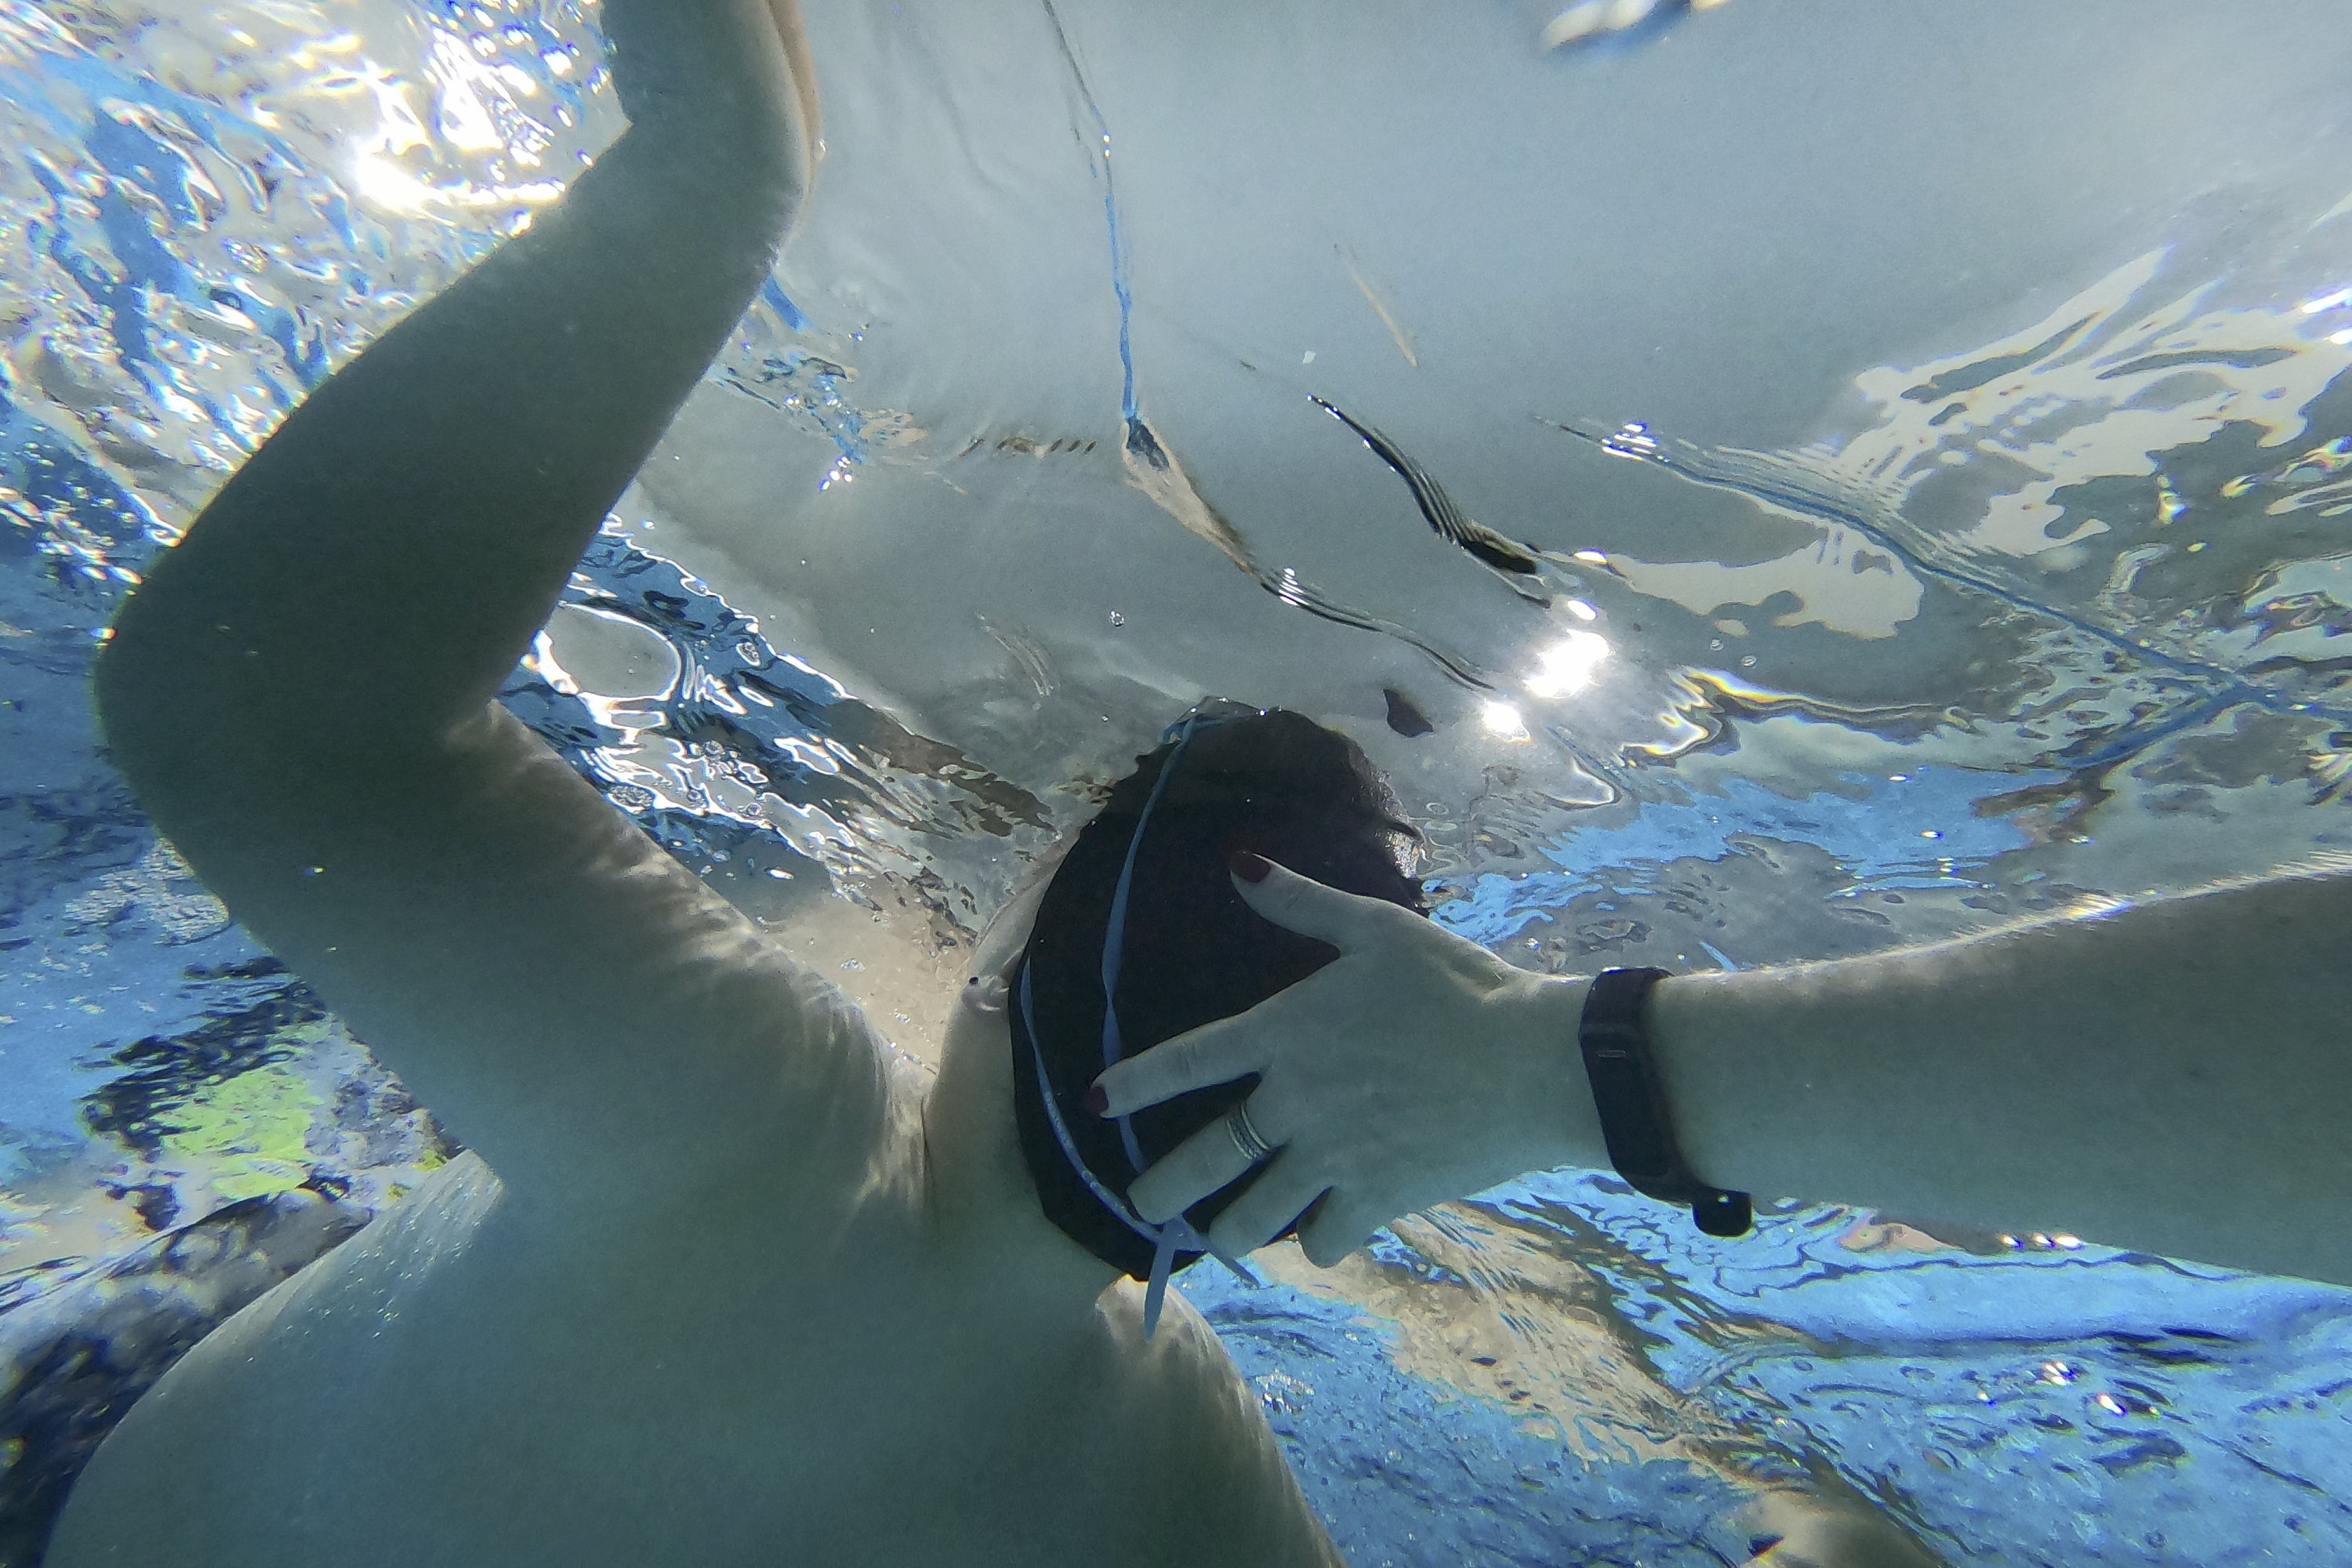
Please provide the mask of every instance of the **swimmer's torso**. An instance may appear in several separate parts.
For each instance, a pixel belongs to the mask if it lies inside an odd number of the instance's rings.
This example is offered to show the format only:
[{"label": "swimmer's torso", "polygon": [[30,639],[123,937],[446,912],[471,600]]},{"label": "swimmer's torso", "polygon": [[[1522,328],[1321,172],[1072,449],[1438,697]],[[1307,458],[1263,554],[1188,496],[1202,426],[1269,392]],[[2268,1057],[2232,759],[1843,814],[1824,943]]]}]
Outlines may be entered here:
[{"label": "swimmer's torso", "polygon": [[1338,1563],[1284,1465],[1253,1397],[1199,1318],[1173,1301],[1154,1343],[1142,1345],[1132,1289],[1074,1313],[1009,1300],[983,1258],[961,1261],[927,1246],[898,1181],[881,1175],[849,1211],[794,1218],[780,1194],[725,1194],[636,1235],[586,1234],[581,1221],[534,1214],[467,1156],[352,1242],[250,1308],[198,1347],[136,1407],[80,1481],[48,1561],[56,1568],[99,1563],[179,1568],[461,1568],[473,1564],[1074,1564]]}]

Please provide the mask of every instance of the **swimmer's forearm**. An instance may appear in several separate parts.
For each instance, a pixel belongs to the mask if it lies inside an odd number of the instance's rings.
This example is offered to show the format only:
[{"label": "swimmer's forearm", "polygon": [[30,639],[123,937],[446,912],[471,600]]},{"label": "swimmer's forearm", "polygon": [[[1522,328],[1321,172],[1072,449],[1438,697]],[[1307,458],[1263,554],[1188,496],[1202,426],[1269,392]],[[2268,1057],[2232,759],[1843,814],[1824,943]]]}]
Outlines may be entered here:
[{"label": "swimmer's forearm", "polygon": [[801,195],[798,164],[744,153],[722,126],[632,129],[537,223],[394,329],[307,400],[225,488],[125,608],[100,677],[101,698],[117,746],[143,723],[173,756],[246,732],[266,747],[363,738],[396,751],[480,711],[545,619],[581,553],[760,286]]},{"label": "swimmer's forearm", "polygon": [[2340,1217],[2340,1196],[2352,1180],[2352,877],[2340,872],[2242,885],[1873,957],[1780,970],[1675,978],[1657,990],[1651,1020],[1679,1132],[1693,1167],[1708,1182],[1768,1194],[1848,1201],[1917,1216],[2076,1234],[2090,1240],[2204,1261],[2352,1283],[2352,1227]]}]

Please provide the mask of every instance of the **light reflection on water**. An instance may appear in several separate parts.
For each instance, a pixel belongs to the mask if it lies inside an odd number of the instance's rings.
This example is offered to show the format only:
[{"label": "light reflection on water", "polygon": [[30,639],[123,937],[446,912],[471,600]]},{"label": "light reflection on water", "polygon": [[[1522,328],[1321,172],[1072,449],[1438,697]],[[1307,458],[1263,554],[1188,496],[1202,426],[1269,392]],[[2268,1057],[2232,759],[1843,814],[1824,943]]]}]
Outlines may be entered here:
[{"label": "light reflection on water", "polygon": [[[1501,531],[1543,552],[1542,574],[1497,586],[1419,527],[1481,483],[1463,443],[1381,415],[1415,471],[1299,441],[1393,527],[1325,551],[1177,445],[1188,426],[1168,333],[1100,344],[1125,387],[1090,425],[919,397],[828,287],[817,326],[780,286],[753,312],[674,443],[694,477],[632,493],[572,582],[572,611],[643,639],[607,676],[558,628],[505,698],[682,858],[782,931],[852,901],[899,948],[950,968],[991,907],[1143,737],[1218,675],[1177,624],[1202,614],[1227,642],[1309,648],[1339,675],[1302,689],[1371,745],[1425,817],[1442,920],[1533,967],[1753,965],[1943,936],[2011,916],[2283,863],[2344,842],[2352,713],[2337,638],[2352,628],[2344,239],[2317,214],[2292,276],[2150,248],[1969,350],[1862,372],[1838,434],[1790,451],[1711,448],[1626,409],[1519,408],[1520,439],[1621,467],[1622,517],[1528,509]],[[9,869],[0,1129],[0,1341],[21,1369],[166,1274],[185,1324],[234,1301],[145,1244],[240,1201],[238,1225],[332,1238],[448,1153],[426,1119],[162,853],[97,757],[79,694],[94,634],[123,585],[305,389],[528,216],[616,124],[579,5],[244,7],[226,12],[79,16],[0,0],[0,318],[7,328],[0,642],[15,731],[0,779]],[[2328,1562],[2352,1545],[2343,1365],[2352,1319],[2342,1292],[1819,1207],[1787,1209],[1737,1246],[1690,1237],[1602,1177],[1540,1177],[1419,1222],[1342,1271],[1247,1296],[1197,1279],[1342,1542],[1366,1561],[1458,1561],[1461,1551],[1643,1550],[1655,1562],[1737,1561],[1731,1510],[1759,1488],[1799,1487],[1890,1517],[1953,1561]],[[925,507],[975,532],[1055,505],[1210,561],[1212,593],[1139,567],[1112,612],[991,598],[961,654],[941,613],[932,686],[797,611],[781,572],[718,527],[720,490],[740,510]],[[1378,312],[1383,376],[1439,363],[1444,342],[1352,247],[1338,285]],[[11,1459],[5,1502],[32,1511],[72,1445]],[[1381,721],[1391,686],[1438,725],[1425,742]],[[1075,70],[1099,18],[1066,4]],[[1297,585],[1269,599],[1231,565]],[[1137,468],[1137,427],[1170,462]],[[920,597],[887,561],[870,580]]]}]

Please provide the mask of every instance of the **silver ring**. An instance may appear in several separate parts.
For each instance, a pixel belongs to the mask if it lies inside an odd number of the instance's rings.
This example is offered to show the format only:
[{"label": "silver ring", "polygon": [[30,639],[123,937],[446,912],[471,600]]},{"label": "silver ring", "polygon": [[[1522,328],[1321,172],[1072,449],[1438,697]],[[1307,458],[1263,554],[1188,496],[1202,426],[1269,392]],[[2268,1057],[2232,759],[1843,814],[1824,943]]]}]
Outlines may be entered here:
[{"label": "silver ring", "polygon": [[1255,1166],[1271,1157],[1275,1150],[1264,1141],[1251,1122],[1245,1102],[1235,1105],[1223,1120],[1227,1131],[1235,1147],[1249,1165]]}]

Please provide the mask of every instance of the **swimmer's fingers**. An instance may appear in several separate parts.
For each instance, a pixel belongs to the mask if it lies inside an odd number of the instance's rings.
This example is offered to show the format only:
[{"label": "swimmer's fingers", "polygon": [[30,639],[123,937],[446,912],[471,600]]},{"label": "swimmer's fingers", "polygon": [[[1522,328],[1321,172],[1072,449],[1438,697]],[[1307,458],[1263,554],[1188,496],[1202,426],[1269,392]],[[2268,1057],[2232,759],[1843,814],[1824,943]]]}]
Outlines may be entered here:
[{"label": "swimmer's fingers", "polygon": [[1101,1099],[1090,1103],[1099,1115],[1120,1116],[1186,1092],[1263,1072],[1271,1061],[1280,1029],[1268,1027],[1266,1016],[1284,994],[1247,1012],[1204,1025],[1130,1057],[1105,1070],[1094,1083]]},{"label": "swimmer's fingers", "polygon": [[[1159,1160],[1129,1186],[1129,1199],[1139,1216],[1156,1225],[1177,1215],[1244,1173],[1252,1164],[1234,1138],[1225,1117],[1219,1117]],[[1253,1099],[1253,1130],[1270,1145],[1278,1147],[1286,1139],[1279,1128],[1267,1126],[1264,1109]]]},{"label": "swimmer's fingers", "polygon": [[1328,1188],[1307,1170],[1305,1162],[1279,1155],[1221,1213],[1211,1228],[1211,1238],[1230,1256],[1238,1257],[1265,1246],[1322,1197]]},{"label": "swimmer's fingers", "polygon": [[1350,1199],[1336,1189],[1301,1229],[1298,1239],[1307,1260],[1318,1268],[1330,1268],[1369,1242],[1374,1232],[1395,1216]]},{"label": "swimmer's fingers", "polygon": [[[1184,1092],[1266,1071],[1280,1043],[1354,1032],[1335,1026],[1339,975],[1349,972],[1336,964],[1239,1015],[1210,1023],[1116,1064],[1096,1079],[1103,1097],[1099,1113],[1122,1116]],[[1250,906],[1273,923],[1339,947],[1343,954],[1395,953],[1407,945],[1459,942],[1397,904],[1334,889],[1255,855],[1238,855],[1232,868],[1234,884]]]},{"label": "swimmer's fingers", "polygon": [[1235,854],[1231,866],[1234,885],[1246,903],[1260,915],[1280,927],[1330,943],[1346,954],[1382,946],[1411,936],[1426,923],[1417,915],[1389,900],[1337,890],[1255,854]]}]

